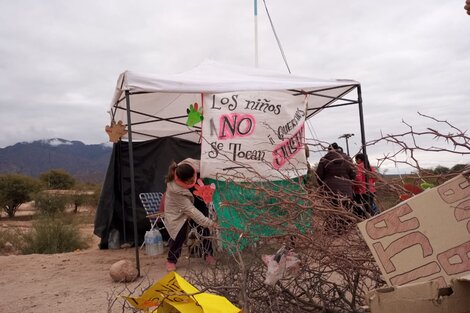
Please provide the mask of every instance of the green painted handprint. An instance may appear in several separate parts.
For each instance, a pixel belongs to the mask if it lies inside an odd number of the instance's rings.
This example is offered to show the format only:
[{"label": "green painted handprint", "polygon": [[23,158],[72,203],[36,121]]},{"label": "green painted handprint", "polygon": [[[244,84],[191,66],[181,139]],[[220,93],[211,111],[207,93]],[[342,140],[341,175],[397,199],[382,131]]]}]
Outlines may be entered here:
[{"label": "green painted handprint", "polygon": [[194,107],[192,103],[188,109],[187,108],[188,118],[186,124],[190,127],[192,127],[203,120],[202,109],[199,111],[198,103],[194,103]]}]

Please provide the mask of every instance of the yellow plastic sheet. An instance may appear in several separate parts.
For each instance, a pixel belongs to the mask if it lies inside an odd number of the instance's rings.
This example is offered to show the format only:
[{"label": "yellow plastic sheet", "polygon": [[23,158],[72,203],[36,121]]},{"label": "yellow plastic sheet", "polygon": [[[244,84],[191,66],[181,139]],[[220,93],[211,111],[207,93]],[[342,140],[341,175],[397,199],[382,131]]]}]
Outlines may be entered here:
[{"label": "yellow plastic sheet", "polygon": [[128,302],[136,308],[146,312],[169,313],[177,312],[184,313],[238,313],[242,311],[224,297],[207,293],[199,293],[199,290],[193,286],[178,274],[175,272],[171,272],[150,287],[139,297],[125,297]]}]

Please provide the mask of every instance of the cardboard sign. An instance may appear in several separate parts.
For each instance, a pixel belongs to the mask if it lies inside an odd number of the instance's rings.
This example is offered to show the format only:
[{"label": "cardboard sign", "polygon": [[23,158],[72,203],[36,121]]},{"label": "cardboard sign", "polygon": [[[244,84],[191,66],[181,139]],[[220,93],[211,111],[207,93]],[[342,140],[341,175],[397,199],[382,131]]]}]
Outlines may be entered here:
[{"label": "cardboard sign", "polygon": [[435,280],[439,286],[443,287],[451,283],[451,278],[459,277],[470,274],[470,173],[466,172],[433,189],[429,189],[380,214],[358,224],[359,228],[384,276],[389,285],[402,285],[410,283]]},{"label": "cardboard sign", "polygon": [[418,313],[422,312],[429,313],[470,313],[470,276],[466,276],[457,279],[453,279],[449,288],[439,288],[437,281],[430,281],[396,287],[388,287],[375,290],[369,293],[367,297],[368,304],[372,313]]},{"label": "cardboard sign", "polygon": [[249,179],[254,180],[277,180],[305,175],[307,171],[307,164],[304,146],[304,127],[306,115],[306,98],[302,96],[293,96],[288,92],[242,92],[204,95],[204,104],[203,137],[201,147],[201,176],[220,180],[224,180],[224,174],[230,175],[230,178],[241,181]]}]

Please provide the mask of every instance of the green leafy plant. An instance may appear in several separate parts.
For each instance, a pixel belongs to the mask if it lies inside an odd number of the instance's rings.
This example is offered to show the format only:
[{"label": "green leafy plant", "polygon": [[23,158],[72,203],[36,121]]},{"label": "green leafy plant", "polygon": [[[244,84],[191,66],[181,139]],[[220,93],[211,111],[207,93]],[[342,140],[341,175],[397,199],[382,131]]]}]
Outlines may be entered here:
[{"label": "green leafy plant", "polygon": [[49,193],[45,192],[40,192],[34,195],[35,206],[41,214],[49,215],[53,215],[64,212],[68,201],[67,197],[62,195]]},{"label": "green leafy plant", "polygon": [[87,241],[81,233],[78,224],[74,222],[74,219],[68,216],[56,217],[42,216],[34,222],[31,231],[25,234],[24,233],[25,245],[22,250],[23,254],[33,254],[31,253],[48,254],[70,252],[80,249],[84,249],[88,247]]}]

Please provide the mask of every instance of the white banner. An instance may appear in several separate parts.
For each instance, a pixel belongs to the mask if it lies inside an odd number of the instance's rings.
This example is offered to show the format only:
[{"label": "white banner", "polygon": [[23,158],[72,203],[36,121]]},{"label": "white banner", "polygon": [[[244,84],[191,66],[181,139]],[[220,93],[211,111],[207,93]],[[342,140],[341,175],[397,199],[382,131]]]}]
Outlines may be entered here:
[{"label": "white banner", "polygon": [[265,91],[261,92],[241,92],[204,95],[202,138],[201,165],[201,176],[222,180],[229,178],[240,181],[251,180],[278,180],[305,175],[307,171],[307,163],[304,146],[306,98],[302,96],[294,96],[287,92],[277,92]]}]

